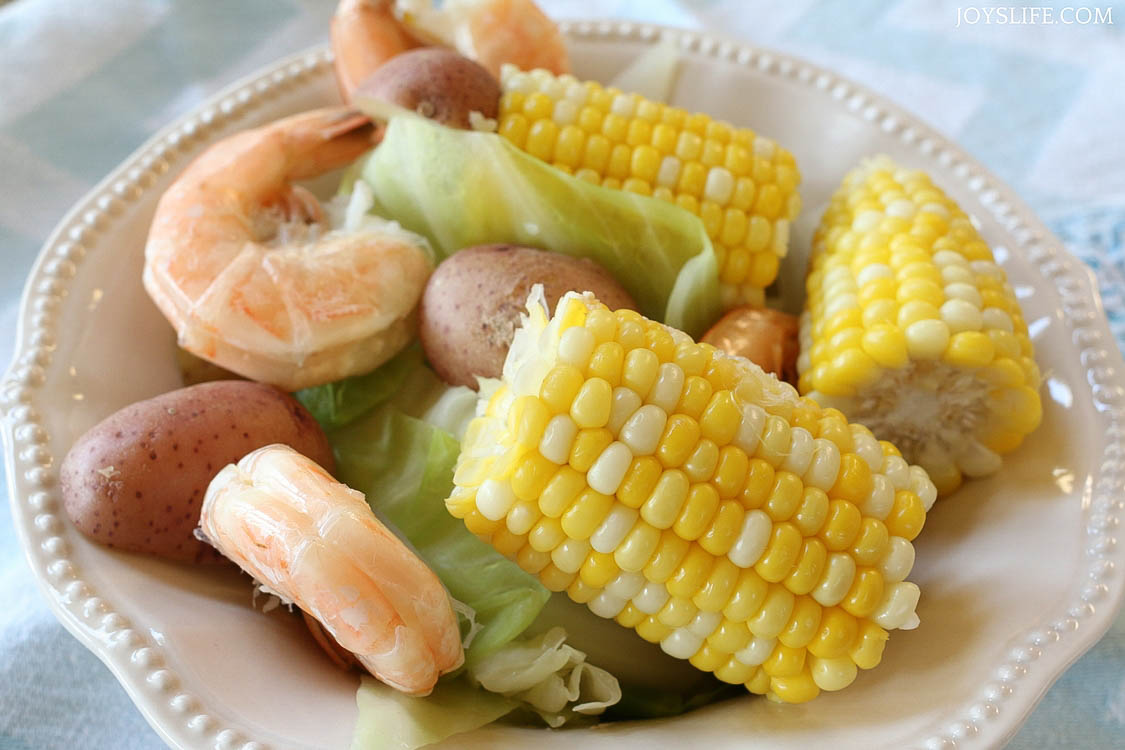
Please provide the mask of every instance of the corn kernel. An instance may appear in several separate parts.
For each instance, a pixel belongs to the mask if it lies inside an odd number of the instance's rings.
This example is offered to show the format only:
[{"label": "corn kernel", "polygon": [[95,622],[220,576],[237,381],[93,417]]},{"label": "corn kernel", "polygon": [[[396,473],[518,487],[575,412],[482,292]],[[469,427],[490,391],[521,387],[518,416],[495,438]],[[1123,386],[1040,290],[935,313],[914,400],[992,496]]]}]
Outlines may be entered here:
[{"label": "corn kernel", "polygon": [[693,540],[698,538],[705,532],[715,516],[720,502],[717,492],[711,484],[695,484],[690,489],[683,507],[673,526],[673,530],[684,539]]}]

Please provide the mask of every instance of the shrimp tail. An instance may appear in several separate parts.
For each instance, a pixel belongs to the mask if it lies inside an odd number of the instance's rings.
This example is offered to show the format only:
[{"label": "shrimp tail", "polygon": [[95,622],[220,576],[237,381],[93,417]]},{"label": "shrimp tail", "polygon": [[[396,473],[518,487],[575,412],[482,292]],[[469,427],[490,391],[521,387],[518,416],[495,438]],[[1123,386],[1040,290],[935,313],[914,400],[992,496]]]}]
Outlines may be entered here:
[{"label": "shrimp tail", "polygon": [[365,78],[391,58],[410,49],[426,45],[395,16],[395,0],[341,0],[331,20],[330,31],[331,45],[335,55],[334,65],[338,87],[343,101],[351,103],[353,95]]}]

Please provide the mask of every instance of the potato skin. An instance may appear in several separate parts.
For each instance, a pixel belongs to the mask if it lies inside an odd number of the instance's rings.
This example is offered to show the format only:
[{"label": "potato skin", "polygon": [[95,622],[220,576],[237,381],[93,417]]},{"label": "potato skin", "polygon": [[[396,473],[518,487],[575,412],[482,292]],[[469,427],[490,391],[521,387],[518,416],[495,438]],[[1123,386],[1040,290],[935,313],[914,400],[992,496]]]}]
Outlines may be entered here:
[{"label": "potato skin", "polygon": [[611,309],[637,309],[634,300],[605,269],[592,260],[508,244],[494,244],[473,247],[458,251],[440,264],[429,279],[420,304],[420,337],[427,358],[439,376],[448,383],[478,388],[474,375],[498,377],[533,284],[542,283],[547,301],[552,310],[560,297],[570,291],[590,291]]},{"label": "potato skin", "polygon": [[151,554],[179,561],[205,563],[225,560],[216,550],[194,537],[204,493],[217,471],[255,449],[273,443],[286,443],[331,471],[335,468],[331,448],[320,426],[294,398],[274,387],[248,381],[214,381],[184,388],[127,406],[97,424],[75,442],[59,469],[64,508],[79,530],[94,540],[117,549]]},{"label": "potato skin", "polygon": [[477,111],[486,118],[494,119],[498,117],[501,90],[499,83],[486,68],[454,51],[438,47],[425,47],[400,53],[378,68],[360,84],[356,94],[370,96],[390,102],[446,125],[457,128],[471,129],[470,112]]}]

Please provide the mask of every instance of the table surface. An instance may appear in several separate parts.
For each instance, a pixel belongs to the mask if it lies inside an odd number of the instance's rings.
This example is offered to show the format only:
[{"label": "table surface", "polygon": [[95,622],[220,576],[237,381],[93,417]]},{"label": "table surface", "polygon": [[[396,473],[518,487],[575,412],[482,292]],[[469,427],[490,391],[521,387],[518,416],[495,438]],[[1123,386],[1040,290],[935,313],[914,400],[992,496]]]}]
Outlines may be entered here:
[{"label": "table surface", "polygon": [[[798,55],[844,74],[895,100],[959,142],[1023,196],[1069,248],[1097,271],[1108,317],[1120,344],[1125,341],[1125,92],[1125,5],[1050,6],[1032,15],[1018,9],[1003,22],[985,17],[983,7],[917,0],[836,2],[743,0],[542,0],[541,5],[557,18],[617,17],[716,31]],[[335,0],[115,0],[110,4],[75,0],[0,0],[0,256],[7,267],[0,279],[0,365],[10,360],[21,285],[43,241],[58,219],[105,174],[158,129],[227,84],[286,54],[324,42]],[[56,622],[40,596],[14,537],[5,489],[0,491],[0,691],[0,748],[155,748],[163,746],[109,672]],[[1125,613],[1107,636],[1056,682],[1009,748],[1125,748]],[[1073,23],[1093,18],[1094,8],[1114,23]]]}]

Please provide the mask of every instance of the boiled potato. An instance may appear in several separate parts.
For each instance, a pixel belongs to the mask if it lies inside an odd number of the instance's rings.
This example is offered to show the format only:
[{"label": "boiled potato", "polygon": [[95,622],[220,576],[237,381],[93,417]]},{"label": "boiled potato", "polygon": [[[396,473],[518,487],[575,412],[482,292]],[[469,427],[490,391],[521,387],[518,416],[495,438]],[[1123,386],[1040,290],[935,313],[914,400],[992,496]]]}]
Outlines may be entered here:
[{"label": "boiled potato", "polygon": [[425,47],[399,54],[381,66],[362,83],[356,93],[357,98],[365,96],[387,101],[449,126],[468,129],[474,125],[470,114],[475,111],[485,118],[496,120],[499,113],[500,85],[489,71],[477,63],[451,50],[437,47]]},{"label": "boiled potato", "polygon": [[258,448],[273,443],[285,443],[332,471],[334,466],[332,450],[320,426],[295,399],[274,387],[248,381],[215,381],[180,389],[123,408],[95,426],[77,440],[60,466],[61,487],[65,509],[79,530],[106,546],[190,562],[212,562],[224,559],[213,548],[194,537],[204,493],[218,470]]},{"label": "boiled potato", "polygon": [[633,299],[608,272],[594,261],[515,245],[493,244],[461,250],[442,262],[431,276],[424,291],[420,307],[420,337],[428,360],[442,379],[449,383],[477,388],[476,376],[498,377],[533,284],[542,283],[548,303],[552,310],[559,299],[569,291],[591,292],[611,309],[637,309]]}]

